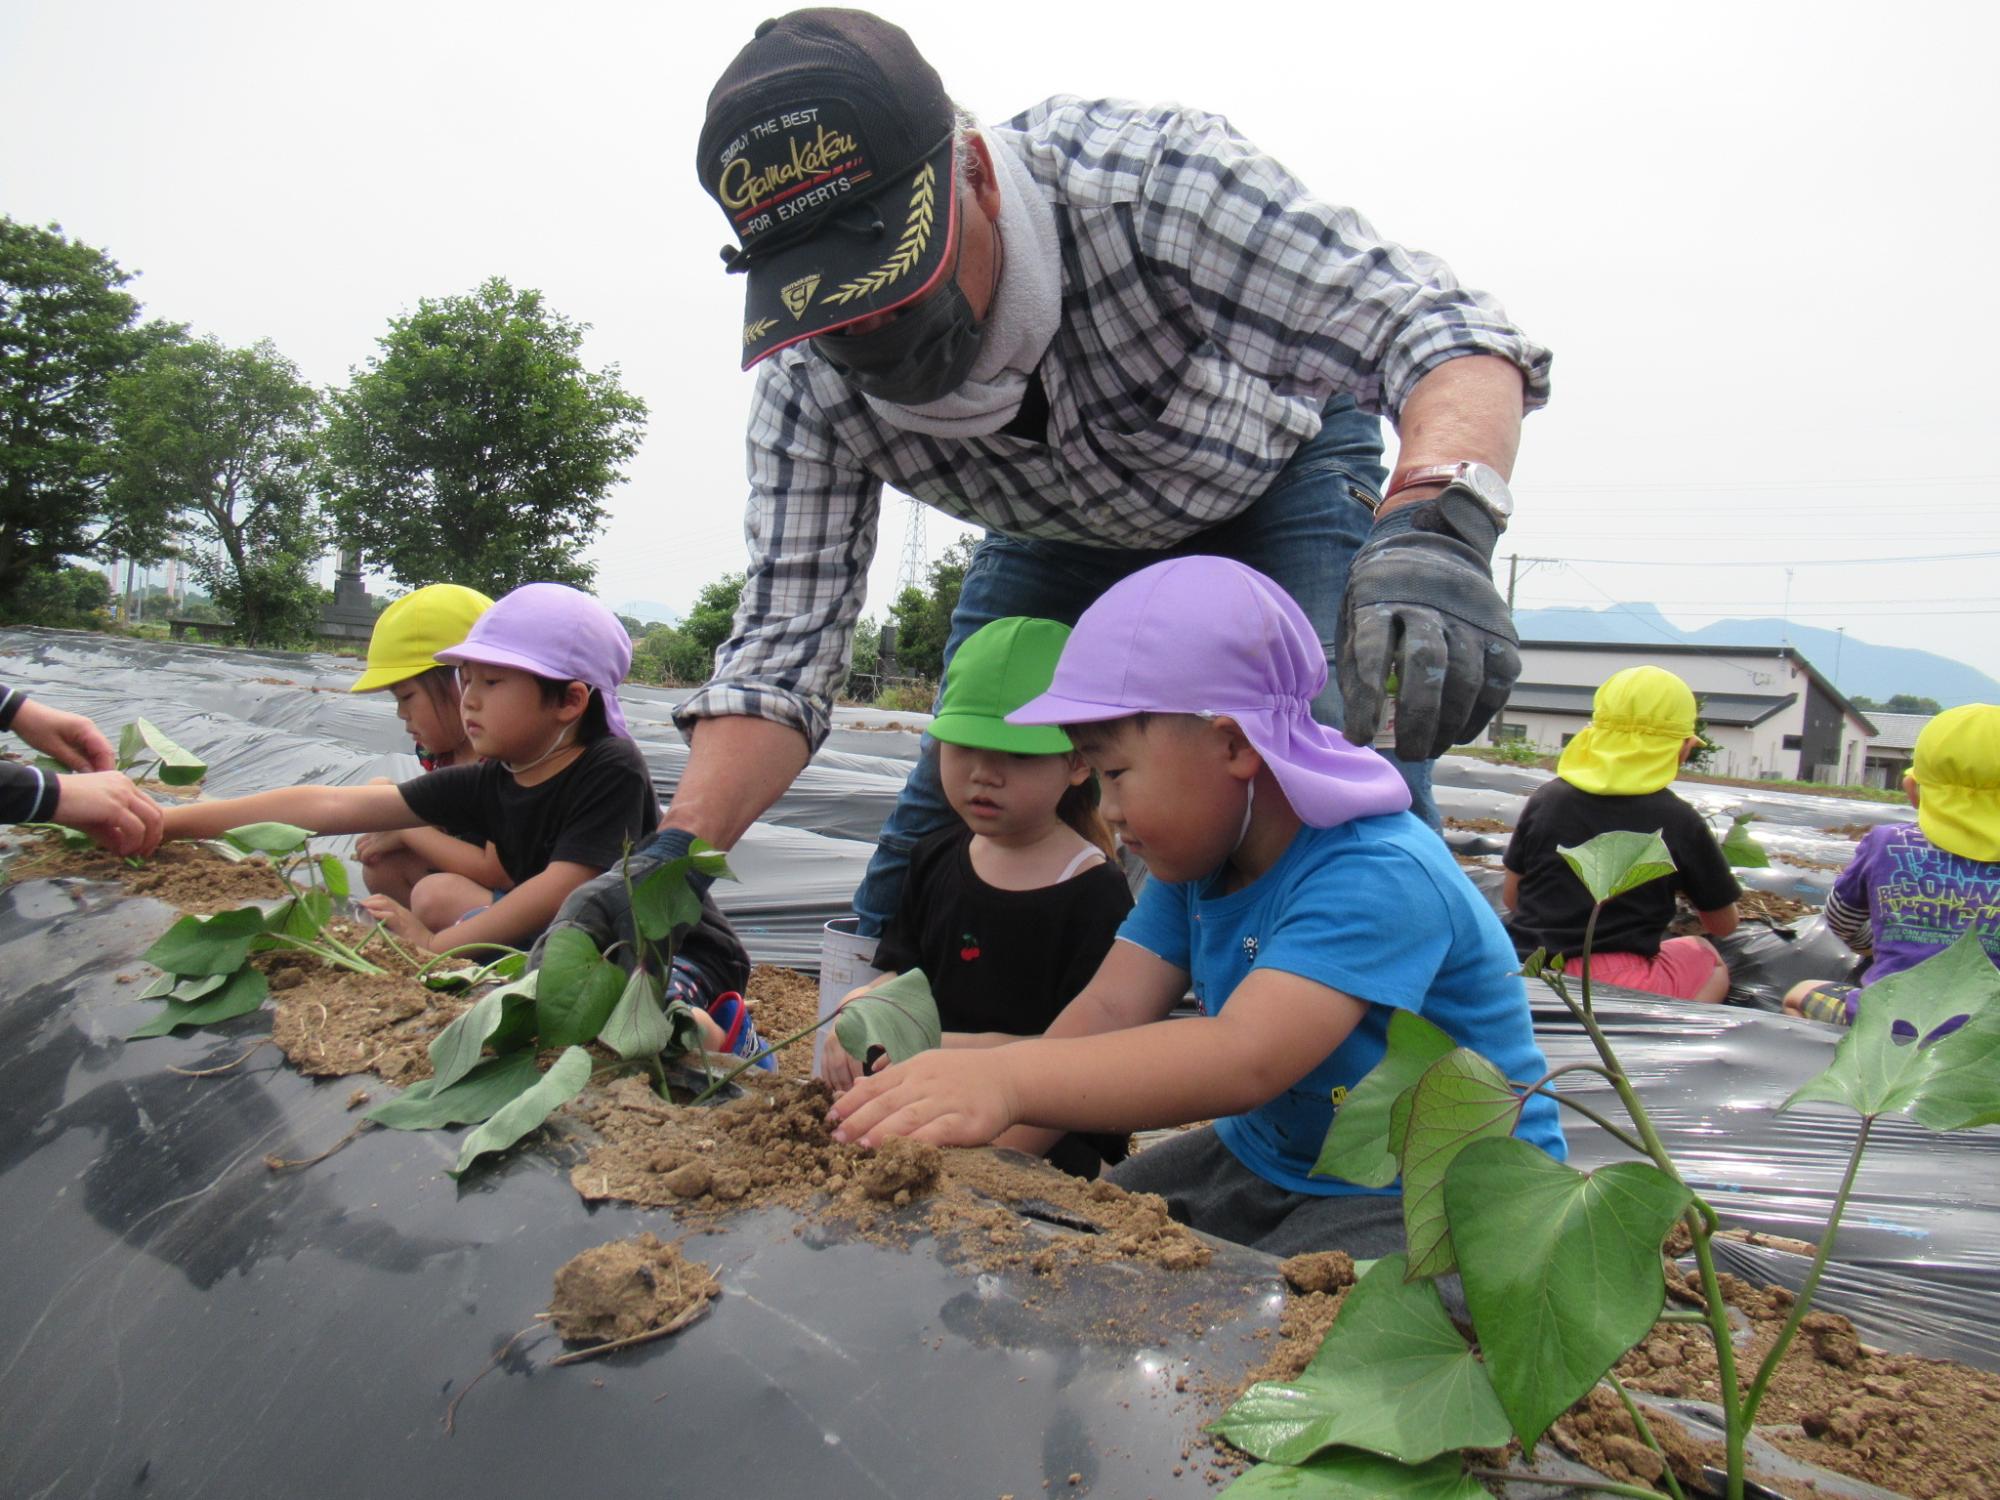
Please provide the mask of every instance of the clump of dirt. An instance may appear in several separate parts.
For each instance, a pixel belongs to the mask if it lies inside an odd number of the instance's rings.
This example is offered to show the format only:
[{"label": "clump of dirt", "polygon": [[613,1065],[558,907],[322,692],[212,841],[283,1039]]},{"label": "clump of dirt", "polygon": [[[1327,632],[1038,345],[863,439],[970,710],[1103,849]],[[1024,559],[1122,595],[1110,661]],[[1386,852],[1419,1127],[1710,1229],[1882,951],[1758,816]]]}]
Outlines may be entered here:
[{"label": "clump of dirt", "polygon": [[[760,1038],[767,1043],[779,1041],[812,1024],[818,1015],[818,986],[815,979],[798,971],[770,965],[759,965],[753,969],[744,993]],[[811,1075],[813,1047],[810,1035],[774,1055],[779,1076],[803,1081]]]},{"label": "clump of dirt", "polygon": [[1683,1484],[1696,1484],[1705,1466],[1723,1467],[1725,1460],[1722,1444],[1693,1440],[1677,1422],[1657,1414],[1648,1414],[1648,1423],[1667,1457],[1666,1463],[1641,1439],[1622,1403],[1611,1389],[1601,1385],[1594,1388],[1549,1429],[1549,1439],[1567,1455],[1618,1482],[1651,1485],[1659,1481],[1669,1462]]},{"label": "clump of dirt", "polygon": [[1459,818],[1451,817],[1444,820],[1445,828],[1456,830],[1489,833],[1511,833],[1510,825],[1501,820],[1492,818]]},{"label": "clump of dirt", "polygon": [[[1177,1271],[1206,1265],[1211,1251],[1197,1236],[1171,1219],[1162,1200],[1067,1176],[1041,1161],[988,1148],[945,1150],[897,1140],[875,1152],[833,1140],[825,1118],[832,1096],[823,1084],[745,1075],[751,1086],[742,1097],[715,1109],[667,1104],[641,1078],[624,1078],[572,1107],[598,1139],[570,1177],[585,1199],[610,1199],[677,1208],[683,1218],[727,1213],[748,1197],[837,1221],[884,1244],[903,1244],[928,1230],[955,1262],[983,1269],[1019,1266],[1056,1279],[1071,1265],[1134,1260]],[[1050,1235],[1036,1220],[1080,1232]],[[921,1218],[901,1212],[920,1204]]]},{"label": "clump of dirt", "polygon": [[1342,1251],[1326,1251],[1297,1255],[1284,1260],[1279,1267],[1280,1275],[1293,1290],[1303,1293],[1330,1293],[1354,1284],[1356,1277],[1353,1257]]},{"label": "clump of dirt", "polygon": [[1755,890],[1745,890],[1737,902],[1740,915],[1779,925],[1813,913],[1817,908],[1806,902],[1774,893]]},{"label": "clump of dirt", "polygon": [[709,1266],[685,1258],[678,1243],[665,1243],[649,1232],[582,1252],[556,1271],[549,1319],[566,1342],[598,1344],[669,1332],[687,1326],[721,1290]]},{"label": "clump of dirt", "polygon": [[[1246,1374],[1244,1387],[1262,1381],[1291,1382],[1303,1373],[1324,1342],[1348,1293],[1346,1286],[1333,1291],[1307,1291],[1287,1297],[1270,1352],[1262,1363]],[[1229,1393],[1223,1405],[1232,1403],[1241,1390]]]},{"label": "clump of dirt", "polygon": [[1823,829],[1824,833],[1836,837],[1858,840],[1880,825],[1856,823],[1852,824],[1831,826]]},{"label": "clump of dirt", "polygon": [[145,895],[190,914],[207,915],[256,901],[285,897],[286,889],[267,860],[260,856],[236,862],[197,842],[164,843],[154,855],[138,867],[128,864],[124,858],[99,848],[65,849],[58,834],[44,833],[5,866],[4,878],[9,882],[64,877],[112,881],[137,894]]}]

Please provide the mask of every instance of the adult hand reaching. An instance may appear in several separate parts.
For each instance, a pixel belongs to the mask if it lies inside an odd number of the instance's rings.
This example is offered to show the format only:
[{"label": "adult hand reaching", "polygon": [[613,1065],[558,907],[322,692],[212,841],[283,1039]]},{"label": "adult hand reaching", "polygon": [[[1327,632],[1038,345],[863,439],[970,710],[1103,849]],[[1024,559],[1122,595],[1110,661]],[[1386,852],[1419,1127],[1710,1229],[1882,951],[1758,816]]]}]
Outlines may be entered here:
[{"label": "adult hand reaching", "polygon": [[91,719],[83,715],[54,708],[33,699],[21,703],[11,726],[14,732],[28,744],[78,772],[107,772],[115,769],[116,757],[113,747]]},{"label": "adult hand reaching", "polygon": [[1348,740],[1361,745],[1373,740],[1381,720],[1388,679],[1396,676],[1396,754],[1406,760],[1430,760],[1476,735],[1505,703],[1520,670],[1518,641],[1507,605],[1491,581],[1491,556],[1500,528],[1475,496],[1452,485],[1435,497],[1399,507],[1380,518],[1352,565],[1343,601],[1335,663]]},{"label": "adult hand reaching", "polygon": [[[636,935],[628,891],[628,880],[633,887],[658,868],[690,853],[695,835],[681,828],[660,831],[632,852],[627,860],[575,889],[564,901],[555,918],[534,945],[530,955],[529,969],[540,968],[549,939],[563,929],[579,930],[591,939],[600,953],[623,941],[628,955],[636,951]],[[688,876],[689,886],[696,896],[704,895],[712,881],[710,877],[691,870]]]}]

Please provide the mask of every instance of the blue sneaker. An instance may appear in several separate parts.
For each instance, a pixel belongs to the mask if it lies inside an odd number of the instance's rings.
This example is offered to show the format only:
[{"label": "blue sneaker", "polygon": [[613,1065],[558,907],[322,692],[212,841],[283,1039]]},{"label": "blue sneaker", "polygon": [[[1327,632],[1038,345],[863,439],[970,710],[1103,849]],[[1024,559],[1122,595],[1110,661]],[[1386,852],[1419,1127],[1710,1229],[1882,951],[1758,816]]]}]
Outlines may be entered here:
[{"label": "blue sneaker", "polygon": [[[764,1045],[758,1035],[748,1007],[740,993],[731,990],[714,998],[707,1006],[708,1014],[724,1032],[724,1050],[740,1058],[750,1058],[762,1051]],[[758,1058],[756,1066],[767,1071],[776,1071],[776,1054],[768,1054]]]}]

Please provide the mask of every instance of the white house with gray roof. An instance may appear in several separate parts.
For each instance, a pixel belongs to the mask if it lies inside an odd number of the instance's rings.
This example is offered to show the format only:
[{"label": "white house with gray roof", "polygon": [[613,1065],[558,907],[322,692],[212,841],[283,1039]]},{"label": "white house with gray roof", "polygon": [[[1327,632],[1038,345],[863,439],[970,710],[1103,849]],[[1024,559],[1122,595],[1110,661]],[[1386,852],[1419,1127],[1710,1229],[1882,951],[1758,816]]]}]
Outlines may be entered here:
[{"label": "white house with gray roof", "polygon": [[1791,779],[1862,785],[1868,746],[1877,726],[1850,702],[1793,647],[1532,641],[1521,643],[1522,671],[1506,707],[1475,743],[1526,742],[1551,755],[1588,723],[1595,689],[1610,675],[1627,667],[1650,664],[1678,674],[1696,694],[1707,736],[1717,747],[1708,767],[1714,774],[1755,779]]}]

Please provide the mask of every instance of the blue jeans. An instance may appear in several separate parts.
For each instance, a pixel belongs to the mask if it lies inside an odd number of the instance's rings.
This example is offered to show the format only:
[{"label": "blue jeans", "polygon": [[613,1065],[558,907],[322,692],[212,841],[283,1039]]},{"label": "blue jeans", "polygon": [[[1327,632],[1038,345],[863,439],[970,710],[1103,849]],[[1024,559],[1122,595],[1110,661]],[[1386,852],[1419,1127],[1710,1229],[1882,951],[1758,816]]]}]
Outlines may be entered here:
[{"label": "blue jeans", "polygon": [[[1296,451],[1263,495],[1241,514],[1164,552],[1101,549],[1073,543],[1021,540],[989,532],[977,545],[955,609],[943,658],[946,667],[962,641],[994,619],[1015,616],[1046,618],[1073,625],[1087,607],[1119,580],[1166,557],[1216,554],[1249,564],[1284,586],[1315,626],[1331,664],[1348,570],[1372,523],[1372,507],[1384,478],[1380,422],[1343,397],[1326,408],[1320,432]],[[956,818],[942,792],[934,743],[926,736],[916,764],[883,831],[853,903],[860,935],[877,935],[898,905],[910,851],[922,839]],[[1440,824],[1431,793],[1429,762],[1395,762],[1411,788],[1414,810],[1435,828]],[[1318,721],[1336,728],[1343,722],[1338,690],[1331,678],[1312,706]]]}]

